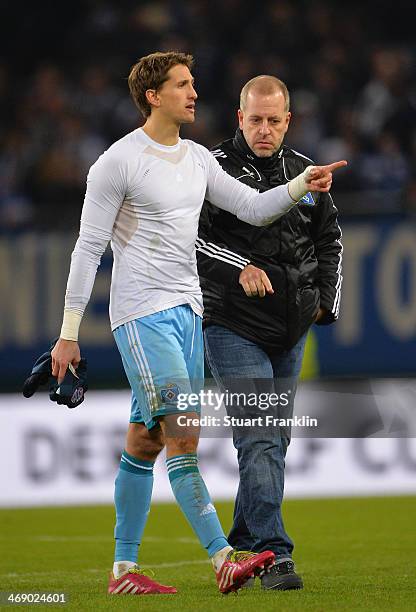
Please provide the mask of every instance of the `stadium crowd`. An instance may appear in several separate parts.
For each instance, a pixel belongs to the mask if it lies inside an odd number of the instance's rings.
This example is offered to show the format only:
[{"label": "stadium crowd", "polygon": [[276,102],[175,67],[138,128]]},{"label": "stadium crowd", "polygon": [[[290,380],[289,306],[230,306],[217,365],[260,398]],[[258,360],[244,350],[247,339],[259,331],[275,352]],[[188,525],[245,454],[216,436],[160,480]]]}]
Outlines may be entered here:
[{"label": "stadium crowd", "polygon": [[396,11],[394,24],[388,17],[388,2],[332,3],[327,0],[294,3],[289,0],[269,0],[256,4],[241,0],[180,2],[175,0],[105,2],[91,1],[63,3],[58,16],[51,2],[27,5],[23,14],[19,3],[8,3],[9,30],[3,34],[3,59],[0,63],[0,229],[7,232],[28,229],[77,229],[88,168],[112,142],[139,125],[141,121],[129,96],[126,77],[137,58],[155,50],[180,50],[193,53],[196,61],[194,73],[199,97],[196,123],[182,133],[210,147],[225,137],[236,124],[239,89],[248,78],[263,73],[274,74],[286,82],[291,93],[292,121],[286,143],[320,163],[335,159],[349,159],[349,171],[338,177],[334,189],[341,213],[416,212],[416,106],[415,49],[406,12]]}]

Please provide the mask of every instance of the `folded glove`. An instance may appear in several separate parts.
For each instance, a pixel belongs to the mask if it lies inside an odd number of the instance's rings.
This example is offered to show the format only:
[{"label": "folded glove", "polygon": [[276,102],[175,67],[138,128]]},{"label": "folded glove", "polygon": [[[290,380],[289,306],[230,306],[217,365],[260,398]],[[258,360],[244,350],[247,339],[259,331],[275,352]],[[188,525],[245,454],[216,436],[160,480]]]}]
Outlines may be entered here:
[{"label": "folded glove", "polygon": [[50,349],[41,355],[35,362],[30,375],[25,381],[23,387],[23,396],[29,398],[42,386],[47,385],[49,388],[49,396],[52,401],[65,405],[69,408],[74,408],[83,402],[85,393],[88,389],[87,378],[87,360],[82,358],[76,370],[70,365],[69,365],[63,381],[59,385],[56,378],[52,376],[52,363],[51,352],[55,345],[58,339],[56,338],[52,343]]}]

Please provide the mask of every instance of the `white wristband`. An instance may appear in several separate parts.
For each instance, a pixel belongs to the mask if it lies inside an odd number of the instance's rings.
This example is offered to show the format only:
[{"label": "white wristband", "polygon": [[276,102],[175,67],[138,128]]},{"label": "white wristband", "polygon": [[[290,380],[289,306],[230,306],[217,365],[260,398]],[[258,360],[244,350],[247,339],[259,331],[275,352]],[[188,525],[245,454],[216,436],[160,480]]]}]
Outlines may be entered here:
[{"label": "white wristband", "polygon": [[82,314],[74,310],[64,309],[64,313],[62,326],[60,336],[60,338],[73,341],[78,341],[78,337],[79,329],[82,318]]},{"label": "white wristband", "polygon": [[308,166],[304,171],[293,179],[288,183],[288,191],[290,196],[294,202],[298,202],[303,196],[307,194],[309,190],[307,186],[307,182],[309,181],[309,175],[311,170],[314,169],[314,166]]}]

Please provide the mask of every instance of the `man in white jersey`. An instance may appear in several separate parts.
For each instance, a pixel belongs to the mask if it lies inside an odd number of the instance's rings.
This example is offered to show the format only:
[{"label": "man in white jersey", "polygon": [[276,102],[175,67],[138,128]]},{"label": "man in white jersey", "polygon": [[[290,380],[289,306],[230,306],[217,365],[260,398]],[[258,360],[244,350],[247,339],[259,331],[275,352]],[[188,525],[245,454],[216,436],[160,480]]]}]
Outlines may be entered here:
[{"label": "man in white jersey", "polygon": [[[180,125],[194,121],[196,94],[191,73],[192,57],[181,53],[152,53],[142,59],[130,70],[129,85],[133,99],[145,118],[145,124],[113,144],[90,169],[81,220],[80,233],[72,255],[61,334],[52,354],[52,374],[62,381],[69,363],[76,367],[80,360],[78,332],[83,313],[88,302],[101,256],[110,240],[114,256],[110,302],[111,325],[133,393],[130,423],[115,485],[116,524],[115,529],[115,559],[108,589],[109,594],[176,593],[176,588],[162,585],[141,573],[137,563],[138,551],[151,501],[154,461],[165,445],[168,473],[175,497],[212,561],[220,591],[226,593],[238,589],[250,577],[273,563],[274,555],[269,550],[258,554],[235,552],[227,542],[197,464],[198,429],[175,427],[178,414],[177,394],[195,392],[203,385],[202,301],[197,272],[195,248],[199,216],[204,198],[253,225],[267,225],[287,212],[309,191],[329,191],[332,179],[332,170],[347,163],[341,162],[321,167],[311,167],[287,184],[260,194],[226,174],[206,148],[191,141],[179,139]],[[199,418],[200,407],[189,406],[189,417]]]}]

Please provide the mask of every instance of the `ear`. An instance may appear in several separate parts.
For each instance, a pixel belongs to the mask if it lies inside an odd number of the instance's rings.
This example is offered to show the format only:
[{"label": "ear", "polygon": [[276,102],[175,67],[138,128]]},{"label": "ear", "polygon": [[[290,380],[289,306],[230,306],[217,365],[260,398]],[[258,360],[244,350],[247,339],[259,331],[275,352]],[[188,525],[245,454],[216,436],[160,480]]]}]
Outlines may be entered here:
[{"label": "ear", "polygon": [[286,122],[286,131],[288,128],[290,123],[291,117],[291,112],[289,112],[287,113]]},{"label": "ear", "polygon": [[156,90],[152,89],[148,89],[145,93],[146,98],[150,106],[159,107],[160,105],[160,99],[158,94]]},{"label": "ear", "polygon": [[237,113],[239,125],[239,127],[242,131],[243,127],[243,111],[240,109],[238,109]]}]

